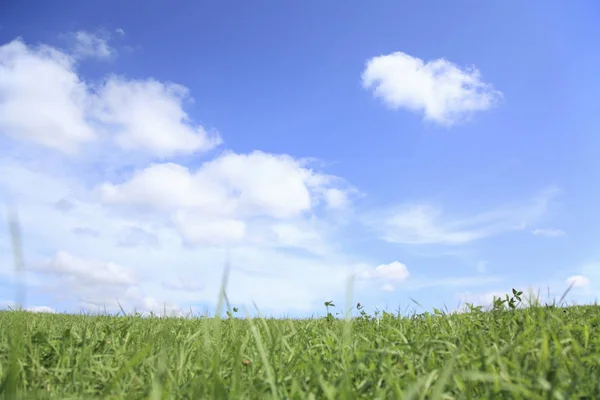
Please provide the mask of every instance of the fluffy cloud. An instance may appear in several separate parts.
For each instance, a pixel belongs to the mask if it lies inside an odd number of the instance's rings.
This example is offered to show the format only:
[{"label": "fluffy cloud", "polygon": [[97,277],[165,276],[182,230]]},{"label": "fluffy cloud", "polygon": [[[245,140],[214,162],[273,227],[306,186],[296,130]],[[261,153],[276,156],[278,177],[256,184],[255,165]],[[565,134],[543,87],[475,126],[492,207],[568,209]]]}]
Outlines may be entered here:
[{"label": "fluffy cloud", "polygon": [[192,123],[183,108],[183,103],[190,99],[187,89],[180,85],[152,80],[128,80],[112,75],[97,85],[90,85],[77,75],[77,54],[69,54],[49,46],[29,47],[21,40],[16,40],[0,47],[0,131],[15,139],[30,142],[68,154],[78,153],[83,145],[104,137],[119,148],[130,152],[135,151],[160,158],[209,150],[221,143],[220,135],[207,132],[203,127]]},{"label": "fluffy cloud", "polygon": [[433,60],[426,63],[420,59],[401,52],[396,52],[386,55],[378,56],[369,60],[362,75],[363,86],[367,89],[371,89],[376,97],[381,98],[386,105],[393,109],[405,108],[414,112],[423,111],[425,119],[444,125],[451,125],[467,117],[473,112],[486,110],[496,105],[502,97],[501,93],[497,91],[489,84],[482,82],[479,71],[474,67],[461,69],[454,64],[444,59]]},{"label": "fluffy cloud", "polygon": [[194,126],[189,121],[189,117],[182,107],[183,102],[189,99],[188,89],[183,86],[170,83],[165,84],[151,79],[145,80],[127,80],[116,77],[109,77],[97,91],[95,99],[95,115],[99,121],[109,126],[114,130],[115,140],[118,146],[127,150],[144,150],[161,158],[198,151],[207,151],[220,144],[222,139],[216,134],[207,132],[202,126]]},{"label": "fluffy cloud", "polygon": [[381,215],[370,218],[365,222],[382,233],[382,238],[388,242],[406,244],[463,244],[507,231],[523,229],[526,225],[539,219],[546,211],[549,203],[560,191],[556,188],[550,188],[529,201],[502,206],[497,209],[461,218],[452,218],[444,217],[441,210],[429,205],[404,205],[385,212]]},{"label": "fluffy cloud", "polygon": [[393,263],[379,265],[373,269],[364,271],[359,274],[358,277],[364,279],[380,279],[394,281],[404,281],[409,277],[409,273],[407,267],[403,264],[397,261],[391,262]]},{"label": "fluffy cloud", "polygon": [[[243,163],[244,176],[239,169],[228,170],[200,165],[195,171],[185,169],[189,185],[169,186],[179,175],[170,176],[163,182],[156,175],[140,186],[126,184],[136,182],[137,171],[122,183],[113,183],[115,191],[109,202],[102,204],[103,190],[90,191],[88,182],[67,179],[5,160],[0,161],[0,193],[11,193],[19,207],[26,256],[32,263],[27,280],[30,290],[70,304],[70,311],[78,309],[119,311],[119,303],[128,312],[134,309],[162,313],[166,302],[169,312],[187,314],[190,307],[201,313],[203,307],[212,308],[217,298],[227,247],[231,252],[231,272],[228,295],[231,302],[251,308],[254,300],[266,312],[309,312],[319,307],[325,297],[343,298],[347,276],[354,266],[331,242],[329,221],[313,215],[314,211],[331,212],[319,188],[325,188],[338,181],[301,166],[302,162],[289,157],[257,153],[256,157],[283,161],[266,164],[279,171],[289,169],[289,174],[259,182],[262,193],[244,193],[254,190],[249,181],[260,180],[262,169],[253,170],[253,161]],[[280,192],[268,185],[309,193],[303,200],[282,196],[289,204],[280,204]],[[194,197],[197,174],[214,186],[201,185],[205,196]],[[10,248],[1,245],[10,242],[6,230],[0,230],[0,253],[9,256]],[[224,224],[228,219],[246,227],[244,238],[235,234],[235,224]],[[186,244],[205,246],[200,250],[180,246],[182,238]],[[226,154],[244,160],[255,160],[252,156]],[[238,163],[218,162],[214,165],[230,166]],[[151,191],[153,183],[161,188]],[[98,234],[80,234],[89,230]],[[215,195],[215,202],[205,200]],[[165,192],[171,196],[160,197]],[[57,254],[55,249],[65,249]]]},{"label": "fluffy cloud", "polygon": [[89,93],[86,84],[80,79],[75,71],[75,60],[70,56],[51,47],[43,46],[36,48],[29,48],[19,39],[0,47],[0,131],[12,138],[32,142],[70,154],[74,154],[80,146],[95,139],[97,135],[88,120]]},{"label": "fluffy cloud", "polygon": [[337,196],[347,199],[347,193],[342,189],[331,186],[340,182],[336,178],[314,172],[306,167],[303,162],[286,155],[275,155],[256,151],[248,154],[225,153],[214,159],[203,164],[195,171],[174,163],[156,164],[135,172],[130,179],[119,184],[107,183],[98,186],[97,191],[105,204],[167,213],[188,245],[232,245],[250,241],[259,245],[261,240],[276,241],[284,246],[319,247],[320,235],[306,222],[301,230],[296,226],[322,203],[331,208],[344,206],[345,202],[331,200],[328,194],[333,190]]},{"label": "fluffy cloud", "polygon": [[[185,86],[148,79],[136,81],[110,75],[92,85],[78,75],[77,64],[85,52],[67,53],[45,46],[31,47],[19,40],[0,47],[0,132],[22,142],[27,154],[38,145],[56,150],[33,162],[23,157],[0,157],[0,192],[18,203],[28,265],[27,280],[30,290],[70,304],[71,310],[81,308],[118,311],[119,307],[180,315],[190,307],[211,306],[217,300],[224,264],[232,266],[227,294],[232,303],[250,306],[254,300],[263,310],[274,312],[314,311],[325,300],[343,297],[348,274],[363,265],[355,253],[343,253],[335,230],[348,223],[355,191],[340,178],[318,171],[309,161],[283,154],[222,152],[192,168],[167,159],[174,156],[208,151],[222,142],[219,136],[194,123],[182,107],[192,99]],[[449,218],[432,208],[410,208],[393,210],[376,223],[388,241],[407,243],[460,243],[504,230],[533,219],[545,210],[545,199],[535,202],[460,219]],[[486,277],[420,282],[411,278],[405,265],[397,261],[365,269],[358,275],[366,285],[374,284],[384,291],[395,291],[395,285],[453,284],[459,286],[484,282]],[[87,57],[107,54],[102,43],[88,37]],[[10,257],[8,233],[0,229],[0,256]],[[136,153],[154,160],[155,164],[128,163]],[[86,151],[94,151],[105,161],[100,169]],[[61,154],[81,155],[62,163]],[[9,272],[0,271],[8,283],[14,278]],[[96,173],[101,169],[115,169],[116,173]]]},{"label": "fluffy cloud", "polygon": [[378,281],[384,281],[383,285],[380,287],[380,291],[385,292],[393,292],[397,288],[391,283],[397,283],[406,281],[410,275],[406,266],[398,261],[394,261],[388,264],[383,264],[379,265],[374,268],[363,269],[363,270],[357,273],[356,277],[360,280],[369,281],[373,280]]},{"label": "fluffy cloud", "polygon": [[98,188],[104,202],[111,204],[134,204],[160,210],[174,210],[182,208],[190,208],[208,215],[238,215],[247,217],[262,216],[277,218],[293,217],[309,210],[323,198],[318,193],[327,183],[325,177],[303,167],[302,163],[286,155],[275,155],[256,151],[249,154],[226,153],[213,160],[205,163],[196,171],[191,171],[185,167],[174,163],[155,164],[135,173],[129,181],[117,185],[106,183]]}]

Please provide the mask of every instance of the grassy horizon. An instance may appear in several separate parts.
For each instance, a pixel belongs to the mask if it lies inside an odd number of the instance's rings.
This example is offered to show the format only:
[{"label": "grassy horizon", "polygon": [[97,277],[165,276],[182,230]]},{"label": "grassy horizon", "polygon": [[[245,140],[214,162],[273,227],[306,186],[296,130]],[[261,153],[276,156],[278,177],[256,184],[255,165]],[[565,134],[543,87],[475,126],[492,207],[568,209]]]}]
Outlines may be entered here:
[{"label": "grassy horizon", "polygon": [[[17,294],[17,310],[0,311],[0,399],[11,399],[248,399],[591,399],[600,397],[600,310],[599,304],[563,308],[553,304],[540,305],[537,298],[522,308],[521,292],[514,290],[504,298],[496,298],[488,311],[467,303],[465,312],[448,314],[439,310],[406,316],[384,312],[368,315],[361,304],[357,304],[358,316],[351,316],[352,279],[348,284],[346,311],[339,320],[331,311],[335,304],[330,301],[324,303],[327,313],[324,318],[280,319],[258,317],[237,318],[238,309],[230,306],[226,293],[228,271],[225,267],[215,317],[190,318],[131,315],[103,315],[35,313],[21,310],[25,295],[23,280]],[[17,216],[9,210],[16,273],[24,270]],[[570,286],[558,303],[562,305]],[[221,318],[225,304],[227,318]]]},{"label": "grassy horizon", "polygon": [[524,399],[591,399],[600,396],[600,316],[600,305],[563,307],[535,305],[512,309],[503,301],[486,313],[473,307],[471,312],[448,314],[438,311],[403,317],[384,312],[378,316],[367,315],[361,307],[356,318],[335,319],[330,311],[325,318],[296,319],[236,318],[232,309],[228,318],[187,318],[132,315],[119,316],[33,313],[20,310],[0,311],[0,395],[4,398],[85,399],[97,398],[158,399],[246,398],[251,399],[368,399],[485,399],[489,398]]}]

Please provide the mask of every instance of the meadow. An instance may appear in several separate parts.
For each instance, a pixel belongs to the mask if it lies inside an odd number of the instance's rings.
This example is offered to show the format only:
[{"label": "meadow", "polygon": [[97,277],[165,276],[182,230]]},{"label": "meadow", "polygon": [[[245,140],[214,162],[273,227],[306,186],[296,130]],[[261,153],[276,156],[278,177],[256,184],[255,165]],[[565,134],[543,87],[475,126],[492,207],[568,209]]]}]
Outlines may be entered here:
[{"label": "meadow", "polygon": [[520,292],[514,291],[505,299],[497,299],[488,311],[471,305],[468,313],[445,313],[438,310],[406,316],[384,312],[374,316],[368,315],[360,304],[343,318],[336,318],[332,312],[334,303],[326,302],[326,317],[303,319],[243,318],[237,309],[229,309],[225,318],[205,316],[183,318],[135,315],[79,315],[34,313],[18,310],[0,311],[0,396],[4,398],[53,399],[373,399],[600,399],[600,306],[521,305]]}]

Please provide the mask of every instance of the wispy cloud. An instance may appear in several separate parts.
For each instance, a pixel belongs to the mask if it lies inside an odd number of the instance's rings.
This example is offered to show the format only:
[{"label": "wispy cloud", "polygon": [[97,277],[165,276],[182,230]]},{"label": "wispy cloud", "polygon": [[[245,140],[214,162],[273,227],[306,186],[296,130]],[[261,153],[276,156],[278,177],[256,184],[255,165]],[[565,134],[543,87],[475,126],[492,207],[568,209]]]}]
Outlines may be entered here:
[{"label": "wispy cloud", "polygon": [[116,51],[108,44],[108,38],[99,36],[99,35],[84,31],[73,32],[74,43],[73,48],[73,52],[77,58],[86,58],[109,59],[116,55]]},{"label": "wispy cloud", "polygon": [[[191,246],[237,245],[250,242],[256,244],[266,241],[286,247],[300,247],[322,252],[323,236],[317,231],[324,226],[304,220],[303,215],[309,212],[314,212],[326,205],[329,209],[334,208],[323,194],[341,182],[331,177],[308,169],[302,162],[287,155],[275,155],[256,151],[249,154],[224,153],[204,164],[195,171],[174,163],[156,164],[135,172],[129,180],[120,184],[104,183],[96,188],[104,204],[113,207],[142,208],[158,213],[166,213],[186,243]],[[337,191],[344,193],[342,185]]]},{"label": "wispy cloud", "polygon": [[528,225],[540,219],[545,213],[550,202],[556,197],[559,192],[557,188],[553,187],[544,191],[531,200],[500,206],[494,209],[476,214],[459,217],[446,217],[439,208],[423,204],[398,206],[392,209],[366,219],[366,223],[381,234],[382,239],[391,243],[408,244],[443,244],[456,245],[463,244],[494,235],[513,230],[522,230]]},{"label": "wispy cloud", "polygon": [[566,234],[563,230],[557,229],[544,229],[536,228],[531,231],[532,234],[537,236],[554,237],[564,236]]},{"label": "wispy cloud", "polygon": [[369,60],[362,75],[363,85],[366,89],[371,89],[376,97],[381,98],[386,105],[393,109],[404,108],[416,112],[423,111],[425,119],[447,126],[452,125],[465,119],[474,112],[488,109],[498,104],[502,98],[502,93],[494,89],[491,84],[485,83],[481,80],[480,72],[474,67],[462,69],[445,59],[439,59],[427,62],[402,52],[397,52],[386,55],[378,56]]}]

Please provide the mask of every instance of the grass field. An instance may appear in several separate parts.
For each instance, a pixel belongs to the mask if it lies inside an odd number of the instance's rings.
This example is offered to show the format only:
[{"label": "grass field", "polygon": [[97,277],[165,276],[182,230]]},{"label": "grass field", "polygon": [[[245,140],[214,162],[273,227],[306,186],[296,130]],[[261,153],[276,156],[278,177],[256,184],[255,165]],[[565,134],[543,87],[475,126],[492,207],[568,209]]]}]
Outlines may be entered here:
[{"label": "grass field", "polygon": [[0,353],[2,384],[1,389],[3,398],[87,399],[97,398],[164,399],[448,399],[600,399],[600,305],[564,307],[544,306],[516,307],[509,299],[489,310],[445,315],[438,312],[403,317],[386,313],[372,318],[359,307],[353,318],[337,319],[328,310],[328,317],[298,320],[237,318],[233,309],[229,318],[170,318],[131,316],[36,314],[19,310],[0,312]]}]

